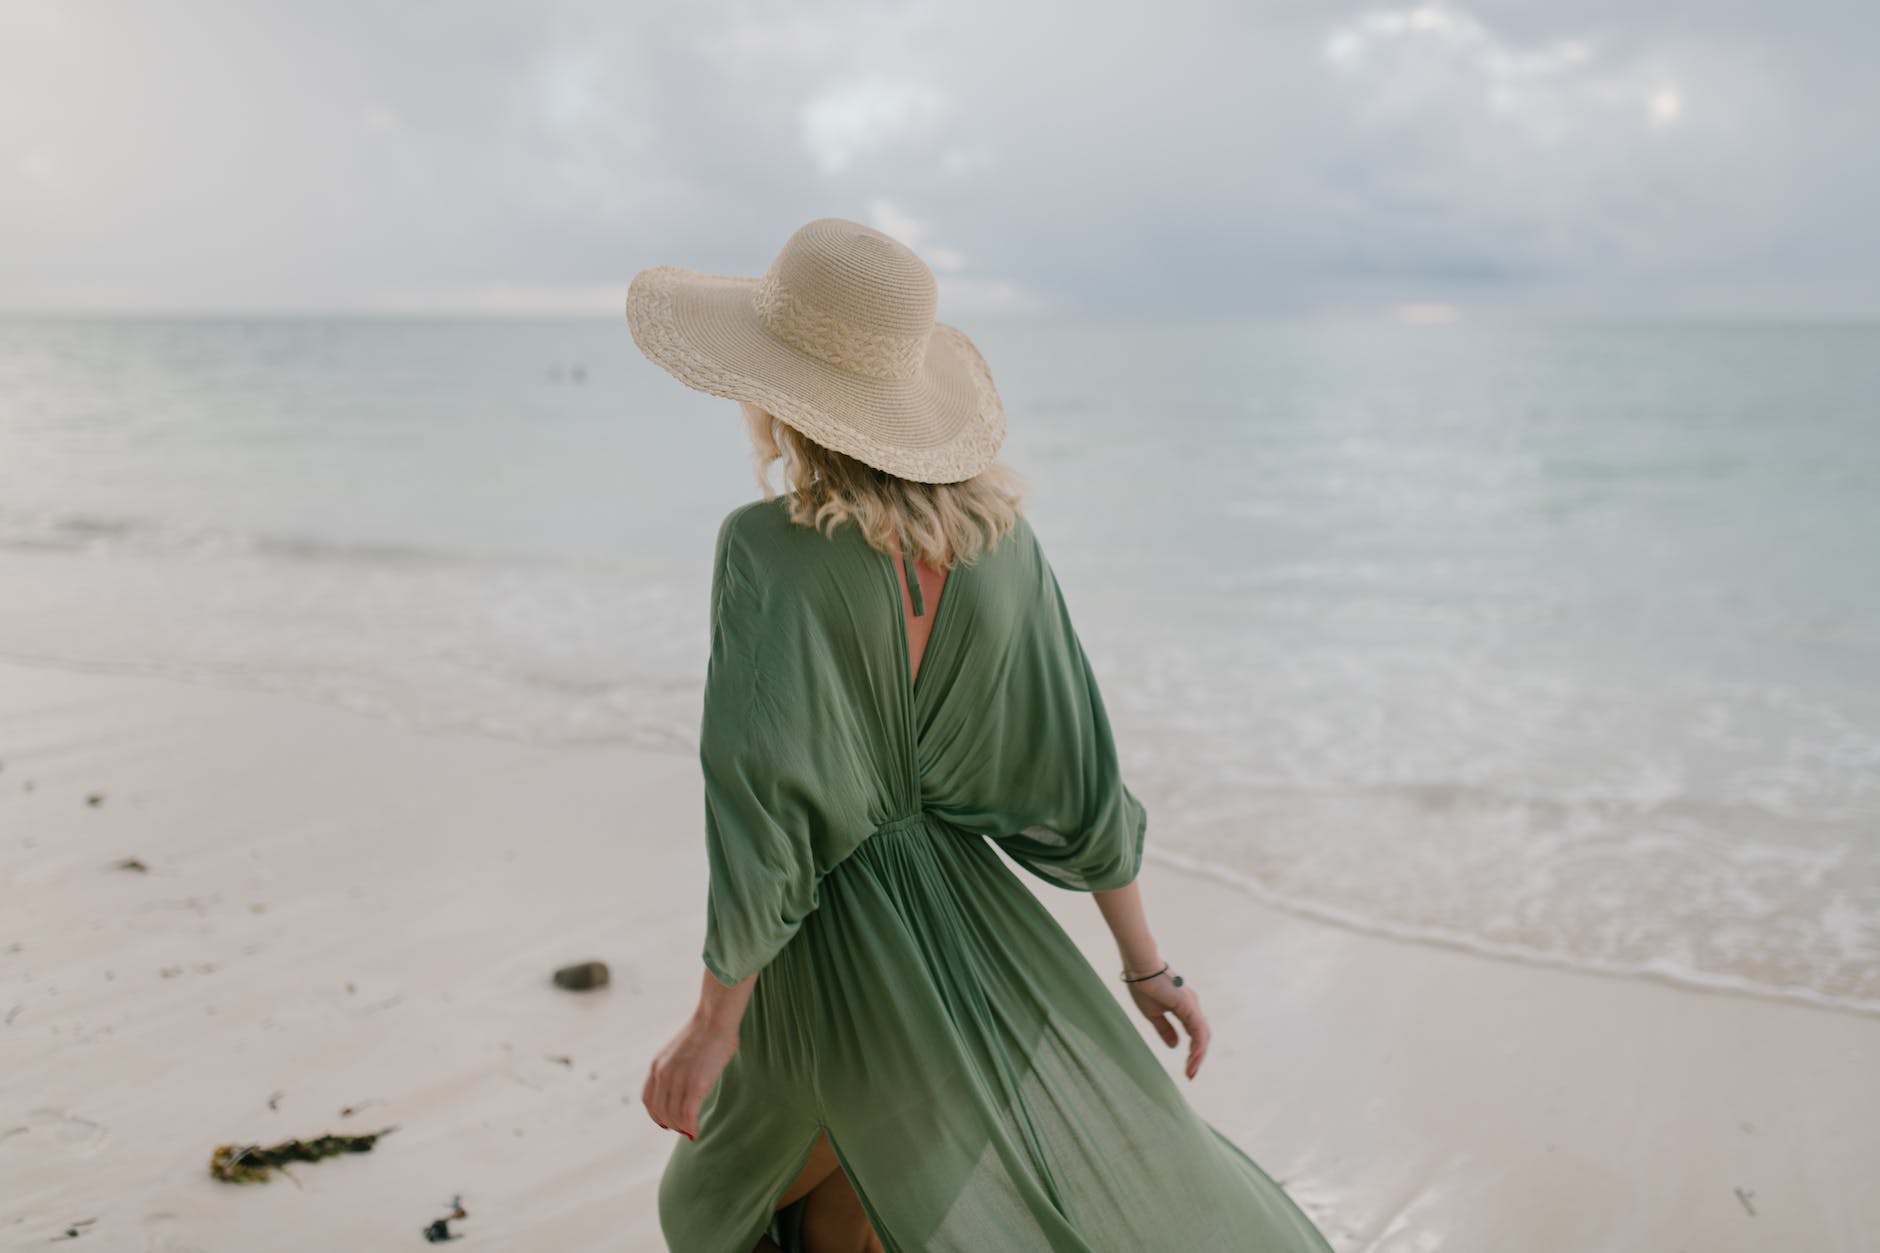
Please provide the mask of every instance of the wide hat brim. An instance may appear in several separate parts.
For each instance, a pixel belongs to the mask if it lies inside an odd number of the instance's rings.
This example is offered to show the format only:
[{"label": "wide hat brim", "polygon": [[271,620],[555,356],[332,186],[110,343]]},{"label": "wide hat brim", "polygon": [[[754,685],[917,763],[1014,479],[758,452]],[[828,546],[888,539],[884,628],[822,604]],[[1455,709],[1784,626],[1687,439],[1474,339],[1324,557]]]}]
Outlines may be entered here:
[{"label": "wide hat brim", "polygon": [[776,336],[761,320],[753,298],[759,278],[705,274],[675,266],[657,266],[637,273],[629,288],[625,312],[635,344],[651,360],[691,388],[761,407],[810,439],[897,476],[921,482],[954,482],[973,477],[993,461],[1006,433],[1005,416],[987,364],[972,341],[958,328],[935,321],[919,371],[902,380],[870,377],[839,369]]}]

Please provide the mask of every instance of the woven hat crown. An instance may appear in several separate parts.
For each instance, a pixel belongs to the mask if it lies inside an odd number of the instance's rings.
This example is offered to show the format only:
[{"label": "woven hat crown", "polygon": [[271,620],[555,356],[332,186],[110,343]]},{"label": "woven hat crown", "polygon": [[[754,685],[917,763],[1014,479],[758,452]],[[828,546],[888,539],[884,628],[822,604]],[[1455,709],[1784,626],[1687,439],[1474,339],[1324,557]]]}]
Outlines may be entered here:
[{"label": "woven hat crown", "polygon": [[935,324],[937,285],[931,270],[909,247],[879,231],[842,218],[822,218],[807,223],[790,236],[752,292],[753,308],[767,330],[777,338],[845,373],[885,380],[908,380],[920,373]]}]

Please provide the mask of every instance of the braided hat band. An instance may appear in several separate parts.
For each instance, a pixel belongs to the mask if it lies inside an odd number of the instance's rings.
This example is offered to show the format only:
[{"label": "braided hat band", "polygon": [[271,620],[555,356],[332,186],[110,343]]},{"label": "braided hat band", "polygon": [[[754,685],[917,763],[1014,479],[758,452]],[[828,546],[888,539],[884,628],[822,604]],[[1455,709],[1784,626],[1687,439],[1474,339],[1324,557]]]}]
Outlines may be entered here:
[{"label": "braided hat band", "polygon": [[995,457],[1007,430],[1002,406],[984,358],[963,331],[935,320],[937,285],[931,271],[911,249],[878,230],[845,219],[821,217],[796,230],[762,277],[710,275],[673,266],[652,267],[634,276],[625,308],[635,343],[646,356],[693,389],[757,405],[813,440],[901,478],[925,482],[955,482],[979,474]]}]

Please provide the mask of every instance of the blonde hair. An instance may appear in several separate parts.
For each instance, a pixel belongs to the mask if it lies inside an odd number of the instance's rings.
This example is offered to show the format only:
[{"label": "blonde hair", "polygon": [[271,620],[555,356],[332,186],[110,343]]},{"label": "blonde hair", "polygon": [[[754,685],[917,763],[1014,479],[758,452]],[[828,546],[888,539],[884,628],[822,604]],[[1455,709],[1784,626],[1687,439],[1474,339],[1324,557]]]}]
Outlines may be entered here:
[{"label": "blonde hair", "polygon": [[904,535],[914,559],[937,569],[951,569],[955,563],[971,565],[1014,528],[1026,483],[1014,469],[996,460],[972,478],[950,483],[927,483],[901,478],[813,441],[762,408],[740,400],[752,439],[755,470],[766,501],[775,497],[767,474],[772,463],[781,460],[792,522],[830,532],[844,521],[853,521],[871,546],[892,556],[898,552],[896,537]]}]

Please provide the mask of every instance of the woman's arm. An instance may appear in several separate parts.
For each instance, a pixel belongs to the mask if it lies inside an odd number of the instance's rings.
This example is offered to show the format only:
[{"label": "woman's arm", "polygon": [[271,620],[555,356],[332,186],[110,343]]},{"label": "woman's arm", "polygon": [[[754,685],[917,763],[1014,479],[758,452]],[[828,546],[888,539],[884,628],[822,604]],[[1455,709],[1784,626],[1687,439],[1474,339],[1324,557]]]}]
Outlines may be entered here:
[{"label": "woman's arm", "polygon": [[1126,976],[1146,974],[1157,969],[1162,963],[1158,945],[1149,928],[1139,891],[1138,880],[1121,888],[1093,893],[1100,911],[1114,937]]},{"label": "woman's arm", "polygon": [[[1131,998],[1167,1046],[1176,1047],[1180,1037],[1168,1017],[1172,1014],[1187,1032],[1190,1041],[1184,1072],[1193,1080],[1204,1060],[1211,1038],[1211,1029],[1193,986],[1175,986],[1173,968],[1158,977],[1138,980],[1127,985]],[[1159,971],[1165,964],[1147,921],[1137,880],[1121,888],[1092,893],[1113,936],[1124,968],[1122,977],[1133,978]]]},{"label": "woman's arm", "polygon": [[678,1130],[696,1139],[700,1107],[736,1050],[741,1022],[758,977],[755,973],[734,986],[726,987],[709,970],[703,971],[698,1005],[678,1034],[664,1047],[651,1064],[641,1099],[650,1116],[663,1128]]},{"label": "woman's arm", "polygon": [[735,1038],[754,988],[756,974],[729,988],[708,971],[704,971],[698,1005],[694,1012],[694,1017],[713,1027],[727,1031]]}]

